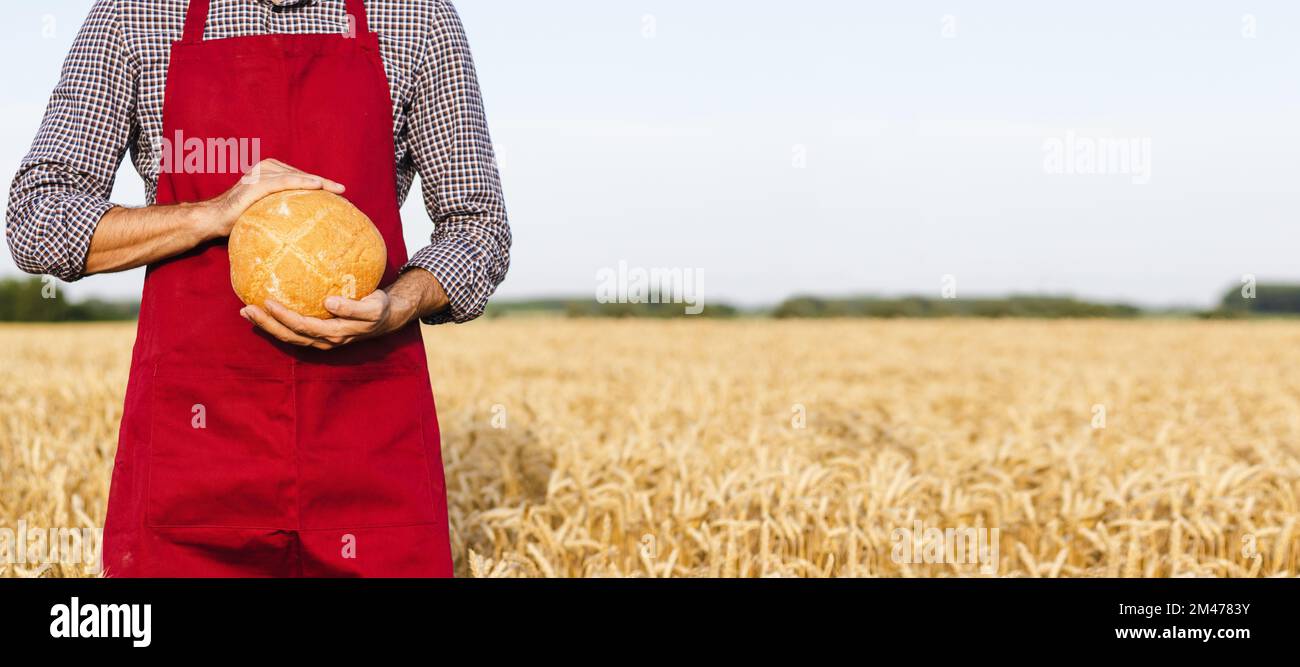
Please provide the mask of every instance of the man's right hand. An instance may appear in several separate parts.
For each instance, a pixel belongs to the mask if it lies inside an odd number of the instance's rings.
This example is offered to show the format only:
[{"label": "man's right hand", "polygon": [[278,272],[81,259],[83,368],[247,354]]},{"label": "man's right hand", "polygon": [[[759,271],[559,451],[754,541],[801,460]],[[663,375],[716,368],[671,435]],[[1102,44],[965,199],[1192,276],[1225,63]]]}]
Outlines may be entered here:
[{"label": "man's right hand", "polygon": [[239,182],[225,193],[202,204],[206,209],[204,216],[209,227],[210,239],[228,236],[234,224],[243,213],[256,202],[269,195],[286,190],[310,190],[323,189],[339,195],[346,189],[343,185],[317,175],[309,174],[275,159],[268,159],[260,162],[241,178]]},{"label": "man's right hand", "polygon": [[344,191],[343,185],[317,175],[309,174],[276,160],[268,159],[258,163],[227,192],[207,201],[189,204],[159,205],[142,208],[112,208],[101,218],[92,237],[85,267],[86,274],[122,271],[150,264],[187,251],[203,243],[228,236],[237,219],[257,201],[276,192],[298,189],[323,189],[338,194]]}]

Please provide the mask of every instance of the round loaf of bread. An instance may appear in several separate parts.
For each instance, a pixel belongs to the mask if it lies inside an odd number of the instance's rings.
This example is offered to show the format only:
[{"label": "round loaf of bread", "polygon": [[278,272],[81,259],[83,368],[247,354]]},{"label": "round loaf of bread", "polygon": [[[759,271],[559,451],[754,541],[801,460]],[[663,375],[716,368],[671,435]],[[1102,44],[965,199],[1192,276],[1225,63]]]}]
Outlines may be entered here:
[{"label": "round loaf of bread", "polygon": [[244,304],[262,306],[267,299],[271,299],[302,315],[320,318],[334,317],[323,307],[324,298],[334,295],[355,299],[364,298],[379,286],[387,261],[384,238],[368,217],[343,197],[321,190],[291,190],[272,194],[255,203],[237,220],[230,234],[228,246],[232,287]]}]

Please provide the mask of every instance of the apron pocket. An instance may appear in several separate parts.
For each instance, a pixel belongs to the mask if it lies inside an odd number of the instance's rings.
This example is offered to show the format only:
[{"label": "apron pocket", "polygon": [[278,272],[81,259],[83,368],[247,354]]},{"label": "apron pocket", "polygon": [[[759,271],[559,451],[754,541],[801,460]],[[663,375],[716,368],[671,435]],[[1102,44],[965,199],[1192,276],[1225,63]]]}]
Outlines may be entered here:
[{"label": "apron pocket", "polygon": [[303,530],[405,525],[446,521],[435,511],[423,425],[422,404],[421,397],[429,393],[428,378],[425,374],[375,375],[346,378],[297,379],[301,513]]},{"label": "apron pocket", "polygon": [[196,526],[285,529],[297,526],[294,491],[293,388],[289,380],[249,377],[159,376],[155,378],[151,422],[148,522],[154,526]]}]

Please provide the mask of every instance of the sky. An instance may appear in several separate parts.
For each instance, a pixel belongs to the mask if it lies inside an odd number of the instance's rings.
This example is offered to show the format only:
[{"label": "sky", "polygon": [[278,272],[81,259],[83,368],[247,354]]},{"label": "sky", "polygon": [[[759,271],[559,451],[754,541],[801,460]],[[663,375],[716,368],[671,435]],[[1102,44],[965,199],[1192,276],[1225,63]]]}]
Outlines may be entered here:
[{"label": "sky", "polygon": [[[594,295],[598,273],[623,261],[632,266],[682,268],[697,272],[707,300],[760,306],[798,293],[938,295],[948,279],[965,295],[1043,292],[1156,306],[1208,306],[1248,273],[1264,280],[1300,280],[1300,84],[1300,4],[1289,0],[892,1],[580,0],[459,0],[499,158],[513,236],[512,267],[498,296]],[[68,47],[90,5],[89,0],[8,3],[0,37],[4,82],[0,108],[0,161],[5,189],[30,143]],[[138,296],[144,274],[138,271],[81,279],[67,290],[73,296]],[[432,227],[415,188],[403,209],[406,243],[412,250],[426,243]],[[143,205],[140,179],[126,160],[113,197],[118,204]],[[1129,148],[1133,162],[1089,163],[1089,149]],[[0,276],[18,272],[4,251]]]}]

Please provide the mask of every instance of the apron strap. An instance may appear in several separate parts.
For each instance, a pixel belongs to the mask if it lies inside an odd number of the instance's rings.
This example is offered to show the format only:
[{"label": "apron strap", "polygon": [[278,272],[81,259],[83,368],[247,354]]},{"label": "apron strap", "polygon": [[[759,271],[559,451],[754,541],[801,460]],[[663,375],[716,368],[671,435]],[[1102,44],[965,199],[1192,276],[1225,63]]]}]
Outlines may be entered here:
[{"label": "apron strap", "polygon": [[[183,40],[189,42],[202,42],[209,12],[210,0],[190,0],[184,25]],[[347,14],[355,23],[355,30],[358,35],[366,35],[369,31],[364,0],[345,0],[345,10]]]},{"label": "apron strap", "polygon": [[352,17],[355,22],[355,30],[357,35],[365,35],[369,32],[368,23],[364,0],[346,0],[345,5],[348,16]]},{"label": "apron strap", "polygon": [[185,21],[183,37],[183,41],[190,42],[202,42],[209,9],[209,0],[190,0]]}]

